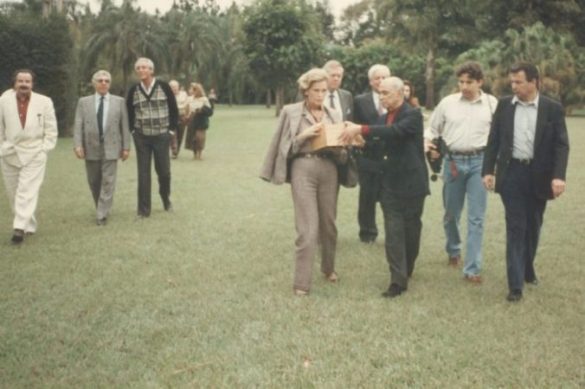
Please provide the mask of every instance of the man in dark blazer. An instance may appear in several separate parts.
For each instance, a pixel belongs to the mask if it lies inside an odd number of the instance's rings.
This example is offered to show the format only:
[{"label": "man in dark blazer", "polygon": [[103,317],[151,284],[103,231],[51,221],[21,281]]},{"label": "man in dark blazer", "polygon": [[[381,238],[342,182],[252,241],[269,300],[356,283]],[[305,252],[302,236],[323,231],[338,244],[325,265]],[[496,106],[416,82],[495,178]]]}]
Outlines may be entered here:
[{"label": "man in dark blazer", "polygon": [[[360,187],[359,192],[358,210],[359,238],[363,243],[372,243],[376,240],[378,233],[376,222],[376,204],[379,200],[381,190],[383,171],[384,143],[378,138],[371,138],[357,157]],[[381,81],[391,76],[390,70],[386,65],[376,64],[368,70],[368,75],[371,91],[357,96],[354,101],[354,122],[363,125],[372,125],[377,123],[380,116],[387,112],[380,100],[379,93]]]},{"label": "man in dark blazer", "polygon": [[351,92],[340,88],[343,80],[344,69],[341,64],[341,63],[335,60],[329,60],[322,68],[328,73],[328,90],[326,96],[325,103],[327,107],[338,113],[343,120],[353,120],[353,97]]},{"label": "man in dark blazer", "polygon": [[538,280],[534,270],[534,261],[547,200],[559,197],[565,191],[565,178],[568,159],[569,145],[563,107],[557,102],[538,93],[539,79],[538,69],[530,63],[518,63],[511,68],[509,75],[514,96],[502,98],[498,103],[493,119],[483,164],[482,174],[484,184],[488,190],[495,189],[500,195],[505,208],[506,226],[506,256],[509,293],[507,297],[508,301],[515,302],[521,300],[524,283],[537,284]]},{"label": "man in dark blazer", "polygon": [[96,217],[97,225],[105,225],[112,206],[116,180],[117,166],[117,159],[126,160],[129,155],[131,138],[128,125],[128,118],[125,100],[121,97],[110,94],[111,74],[104,70],[98,70],[91,79],[95,89],[95,94],[80,98],[77,106],[74,127],[74,151],[77,157],[85,160],[87,178],[96,208]]},{"label": "man in dark blazer", "polygon": [[381,102],[387,110],[386,114],[381,116],[381,123],[374,125],[360,125],[348,123],[340,138],[348,143],[355,135],[360,134],[365,138],[366,143],[377,137],[381,138],[385,143],[384,172],[382,183],[381,203],[384,215],[386,255],[391,275],[390,285],[382,296],[392,298],[398,296],[407,290],[409,277],[413,274],[415,261],[419,252],[422,223],[421,219],[425,198],[429,193],[428,173],[423,148],[423,118],[420,110],[409,106],[404,100],[404,83],[400,78],[391,77],[382,81],[379,90]]}]

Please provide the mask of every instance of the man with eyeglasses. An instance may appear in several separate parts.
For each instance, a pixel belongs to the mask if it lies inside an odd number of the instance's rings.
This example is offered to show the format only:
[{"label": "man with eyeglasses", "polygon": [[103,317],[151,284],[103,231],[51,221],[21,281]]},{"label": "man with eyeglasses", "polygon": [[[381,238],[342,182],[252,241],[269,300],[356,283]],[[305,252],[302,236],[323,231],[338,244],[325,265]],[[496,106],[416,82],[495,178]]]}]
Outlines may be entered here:
[{"label": "man with eyeglasses", "polygon": [[94,94],[80,98],[77,107],[74,126],[74,151],[77,158],[85,160],[85,164],[88,182],[96,208],[96,225],[101,226],[106,224],[113,203],[118,159],[126,160],[129,155],[131,138],[128,127],[128,118],[125,100],[121,97],[110,94],[111,74],[104,70],[99,70],[92,76],[92,82],[95,90]]},{"label": "man with eyeglasses", "polygon": [[35,215],[40,188],[44,179],[48,151],[52,150],[56,145],[58,133],[57,124],[53,103],[49,97],[33,92],[34,74],[30,69],[19,69],[13,75],[13,89],[6,92],[0,98],[0,164],[4,179],[5,187],[14,216],[12,244],[21,244],[24,240],[25,235],[30,235],[36,232],[37,226]]}]

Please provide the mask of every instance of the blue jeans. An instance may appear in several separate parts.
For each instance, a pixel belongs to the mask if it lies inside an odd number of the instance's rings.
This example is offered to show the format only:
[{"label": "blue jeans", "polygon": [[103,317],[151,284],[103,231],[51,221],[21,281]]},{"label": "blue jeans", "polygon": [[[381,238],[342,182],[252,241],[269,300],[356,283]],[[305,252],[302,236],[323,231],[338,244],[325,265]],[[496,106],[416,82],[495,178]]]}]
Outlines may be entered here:
[{"label": "blue jeans", "polygon": [[482,256],[481,250],[483,235],[483,228],[487,199],[487,192],[483,185],[481,174],[483,159],[483,154],[472,156],[447,156],[444,161],[443,172],[444,183],[443,192],[443,199],[445,212],[443,222],[447,240],[446,245],[446,251],[450,257],[461,255],[461,239],[459,229],[459,223],[466,196],[467,194],[467,225],[468,229],[467,233],[466,250],[463,273],[467,275],[477,275],[481,272]]}]

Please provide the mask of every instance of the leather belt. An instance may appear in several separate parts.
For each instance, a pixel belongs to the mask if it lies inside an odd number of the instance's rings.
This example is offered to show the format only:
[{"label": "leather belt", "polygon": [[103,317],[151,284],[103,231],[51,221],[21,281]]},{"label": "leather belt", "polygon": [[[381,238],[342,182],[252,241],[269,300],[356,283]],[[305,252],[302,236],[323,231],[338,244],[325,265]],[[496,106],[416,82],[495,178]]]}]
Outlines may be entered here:
[{"label": "leather belt", "polygon": [[449,151],[448,153],[453,156],[475,156],[479,155],[483,153],[485,149],[485,147],[467,151]]}]

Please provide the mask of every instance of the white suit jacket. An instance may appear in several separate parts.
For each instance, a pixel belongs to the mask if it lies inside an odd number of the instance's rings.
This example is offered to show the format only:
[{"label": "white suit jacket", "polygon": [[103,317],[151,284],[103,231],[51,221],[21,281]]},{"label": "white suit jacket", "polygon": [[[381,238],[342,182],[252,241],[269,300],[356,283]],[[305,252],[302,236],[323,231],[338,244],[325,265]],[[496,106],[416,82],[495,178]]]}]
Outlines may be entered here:
[{"label": "white suit jacket", "polygon": [[40,153],[52,150],[56,145],[58,133],[55,113],[52,100],[48,97],[32,92],[29,104],[24,129],[19,118],[16,94],[15,90],[9,90],[0,97],[0,158],[7,163],[18,166],[25,166]]}]

